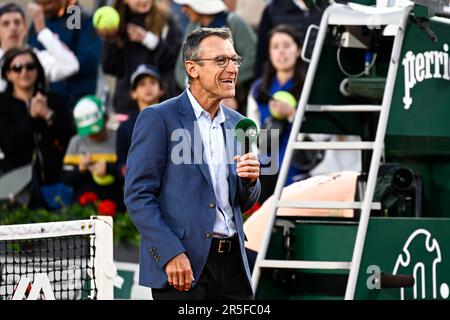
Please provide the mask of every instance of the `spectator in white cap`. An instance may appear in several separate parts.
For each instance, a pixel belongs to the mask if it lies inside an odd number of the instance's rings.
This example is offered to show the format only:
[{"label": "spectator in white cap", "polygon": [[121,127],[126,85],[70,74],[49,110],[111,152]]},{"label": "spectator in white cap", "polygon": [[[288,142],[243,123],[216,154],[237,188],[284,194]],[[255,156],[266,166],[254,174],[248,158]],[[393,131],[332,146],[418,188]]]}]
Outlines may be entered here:
[{"label": "spectator in white cap", "polygon": [[140,111],[136,111],[130,114],[128,120],[121,124],[117,132],[117,144],[116,144],[118,159],[117,165],[120,171],[119,175],[123,181],[125,177],[125,167],[128,151],[131,145],[131,140],[134,126],[137,118],[140,112],[147,107],[151,106],[160,102],[165,93],[164,88],[159,71],[154,66],[144,64],[137,66],[137,68],[130,78],[130,85],[131,89],[130,93],[131,97],[136,103]]},{"label": "spectator in white cap", "polygon": [[75,107],[73,112],[78,134],[72,138],[64,158],[63,177],[64,182],[74,188],[73,201],[82,203],[81,199],[88,192],[93,192],[97,196],[99,200],[111,200],[116,206],[117,210],[123,210],[122,190],[120,182],[118,178],[116,146],[116,131],[107,129],[106,124],[108,118],[103,104],[96,96],[85,96],[79,100]]},{"label": "spectator in white cap", "polygon": [[[253,71],[255,58],[256,42],[257,40],[256,35],[250,26],[239,16],[232,12],[228,12],[225,3],[221,0],[174,0],[175,3],[182,5],[183,12],[188,16],[191,21],[185,32],[185,37],[192,31],[201,27],[219,28],[226,27],[230,29],[233,37],[235,50],[237,54],[244,58],[240,67],[239,76],[236,88],[236,98],[224,100],[224,104],[236,110],[242,114],[246,114],[246,103],[247,97],[253,78]],[[178,86],[183,89],[187,86],[187,76],[185,70],[181,51],[180,50],[176,65],[175,75]]]}]

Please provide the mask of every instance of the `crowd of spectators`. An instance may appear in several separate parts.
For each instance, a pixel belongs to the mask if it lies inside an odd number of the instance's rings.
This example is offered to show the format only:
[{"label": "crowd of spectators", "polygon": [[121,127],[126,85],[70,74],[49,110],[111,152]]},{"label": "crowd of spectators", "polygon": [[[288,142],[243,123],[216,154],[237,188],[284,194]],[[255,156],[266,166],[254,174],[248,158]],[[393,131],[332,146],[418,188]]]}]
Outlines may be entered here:
[{"label": "crowd of spectators", "polygon": [[[242,58],[235,99],[228,99],[222,103],[253,119],[263,128],[269,128],[273,121],[269,106],[275,106],[282,115],[280,140],[285,144],[296,109],[285,106],[273,97],[277,91],[288,91],[298,100],[307,68],[299,56],[306,29],[311,23],[318,24],[325,5],[313,1],[289,0],[116,0],[103,3],[114,6],[121,18],[118,29],[103,31],[94,29],[91,12],[87,13],[76,0],[36,0],[25,6],[14,2],[0,4],[0,57],[1,61],[0,94],[0,177],[24,166],[31,166],[34,171],[29,206],[54,210],[65,204],[78,201],[87,192],[95,192],[99,198],[113,200],[119,210],[123,210],[122,189],[126,169],[125,164],[134,124],[139,113],[142,109],[180,94],[188,86],[180,50],[183,40],[189,32],[200,27],[228,27],[233,34],[235,50]],[[113,98],[109,105],[98,93],[100,80],[104,74],[115,80],[109,88]],[[69,27],[68,23],[78,11],[78,27]],[[265,194],[272,194],[274,186],[271,181],[266,187]],[[255,19],[255,12],[262,13],[261,19]],[[71,6],[76,6],[82,10],[70,10]],[[119,126],[107,126],[119,122]]]}]

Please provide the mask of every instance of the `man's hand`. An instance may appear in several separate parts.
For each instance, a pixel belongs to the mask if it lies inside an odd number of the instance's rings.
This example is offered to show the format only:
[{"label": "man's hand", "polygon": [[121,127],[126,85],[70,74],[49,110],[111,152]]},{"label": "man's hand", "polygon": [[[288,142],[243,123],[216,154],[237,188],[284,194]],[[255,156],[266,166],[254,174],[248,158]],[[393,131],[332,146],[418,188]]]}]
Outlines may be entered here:
[{"label": "man's hand", "polygon": [[37,33],[41,32],[46,27],[45,22],[45,18],[44,13],[42,8],[43,7],[38,4],[33,2],[29,2],[27,6],[27,12],[34,24]]},{"label": "man's hand", "polygon": [[165,268],[168,278],[169,285],[173,286],[176,290],[181,291],[188,291],[190,288],[192,280],[194,280],[190,262],[188,258],[185,253],[181,253],[175,257],[166,264]]},{"label": "man's hand", "polygon": [[31,117],[36,118],[40,118],[38,117],[45,119],[49,116],[49,112],[51,111],[47,103],[47,97],[38,92],[35,96],[31,98],[29,111],[31,116]]},{"label": "man's hand", "polygon": [[258,158],[254,153],[248,153],[242,156],[238,155],[234,157],[234,160],[237,161],[237,173],[239,177],[249,179],[253,184],[257,180],[260,174],[260,166]]}]

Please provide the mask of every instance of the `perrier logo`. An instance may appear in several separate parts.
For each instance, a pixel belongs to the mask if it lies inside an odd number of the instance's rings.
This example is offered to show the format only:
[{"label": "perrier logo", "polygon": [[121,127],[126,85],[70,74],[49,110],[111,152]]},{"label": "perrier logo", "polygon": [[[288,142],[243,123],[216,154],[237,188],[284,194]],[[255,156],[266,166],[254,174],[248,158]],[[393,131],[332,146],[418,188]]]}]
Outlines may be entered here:
[{"label": "perrier logo", "polygon": [[404,107],[405,109],[409,109],[413,103],[413,99],[411,96],[411,91],[415,85],[429,79],[441,79],[450,80],[449,61],[449,56],[448,54],[449,48],[448,44],[443,44],[443,51],[428,51],[421,53],[414,54],[411,50],[407,52],[402,62],[404,69],[404,79],[405,91],[403,99]]}]

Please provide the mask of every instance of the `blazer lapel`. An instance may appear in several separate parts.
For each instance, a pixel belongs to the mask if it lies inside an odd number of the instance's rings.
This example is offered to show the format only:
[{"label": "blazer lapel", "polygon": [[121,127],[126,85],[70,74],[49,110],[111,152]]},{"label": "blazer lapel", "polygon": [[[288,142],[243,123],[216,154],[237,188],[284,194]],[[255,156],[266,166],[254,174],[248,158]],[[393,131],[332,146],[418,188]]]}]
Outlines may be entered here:
[{"label": "blazer lapel", "polygon": [[[233,158],[236,154],[237,146],[237,142],[234,136],[234,130],[235,128],[226,109],[227,108],[223,108],[225,116],[225,121],[223,127],[225,143],[227,151],[227,157],[231,157],[231,159],[226,159],[228,160],[229,180],[228,178],[229,186],[230,204],[233,205],[233,201],[235,197],[237,190],[237,181],[238,177],[236,171],[236,161],[233,160]],[[228,146],[231,142],[233,146]]]},{"label": "blazer lapel", "polygon": [[[185,90],[179,97],[178,101],[179,107],[179,111],[182,116],[180,118],[183,126],[189,133],[189,137],[186,137],[192,152],[193,156],[194,164],[198,165],[202,173],[209,185],[213,188],[208,166],[203,159],[203,145],[202,140],[196,118],[187,94]],[[200,139],[199,141],[195,141],[194,139]],[[199,146],[196,151],[196,145]]]}]

